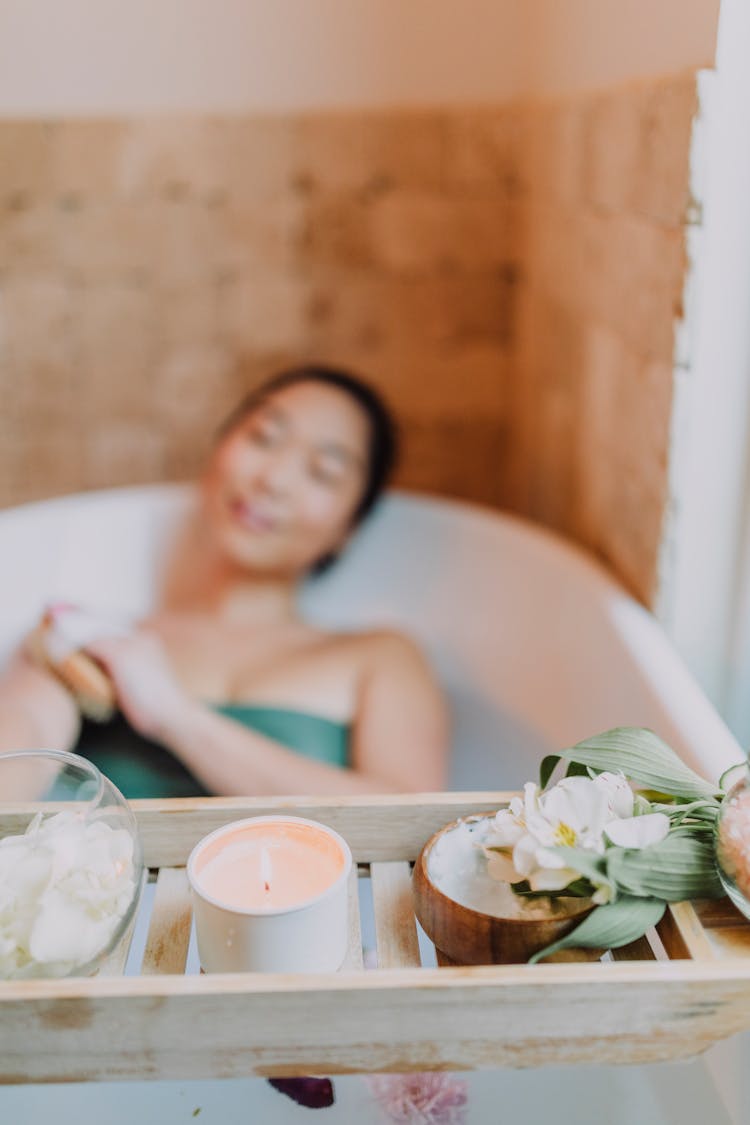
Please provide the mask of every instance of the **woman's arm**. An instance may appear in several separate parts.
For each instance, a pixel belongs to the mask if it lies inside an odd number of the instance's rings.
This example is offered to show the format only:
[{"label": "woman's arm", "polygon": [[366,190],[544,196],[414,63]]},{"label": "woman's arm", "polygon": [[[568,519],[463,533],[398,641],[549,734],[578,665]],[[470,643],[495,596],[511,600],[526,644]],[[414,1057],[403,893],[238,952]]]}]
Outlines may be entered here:
[{"label": "woman's arm", "polygon": [[9,665],[0,678],[0,753],[16,750],[37,749],[69,749],[75,745],[80,727],[80,713],[70,693],[47,671],[36,665],[22,650],[13,656]]},{"label": "woman's arm", "polygon": [[119,701],[130,722],[145,735],[163,743],[210,791],[224,795],[332,795],[428,790],[442,788],[447,750],[447,724],[442,699],[416,649],[400,637],[385,635],[374,640],[376,650],[362,690],[353,731],[353,768],[342,769],[312,760],[221,715],[187,695],[174,678],[159,640],[145,632],[126,639],[96,643],[90,650],[109,668],[117,689]]},{"label": "woman's arm", "polygon": [[399,634],[386,632],[372,637],[373,661],[362,685],[353,732],[353,758],[356,768],[366,775],[373,773],[389,780],[389,790],[432,792],[442,790],[446,783],[450,725],[445,700],[424,657],[414,644]]}]

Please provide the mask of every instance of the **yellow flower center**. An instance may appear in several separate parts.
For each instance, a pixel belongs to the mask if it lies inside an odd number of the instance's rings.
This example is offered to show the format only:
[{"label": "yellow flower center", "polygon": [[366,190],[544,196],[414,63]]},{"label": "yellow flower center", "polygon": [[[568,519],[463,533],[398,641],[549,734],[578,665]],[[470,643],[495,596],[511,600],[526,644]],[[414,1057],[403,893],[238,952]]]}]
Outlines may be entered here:
[{"label": "yellow flower center", "polygon": [[558,822],[554,834],[556,843],[560,846],[574,846],[576,842],[576,832],[572,827],[562,822]]}]

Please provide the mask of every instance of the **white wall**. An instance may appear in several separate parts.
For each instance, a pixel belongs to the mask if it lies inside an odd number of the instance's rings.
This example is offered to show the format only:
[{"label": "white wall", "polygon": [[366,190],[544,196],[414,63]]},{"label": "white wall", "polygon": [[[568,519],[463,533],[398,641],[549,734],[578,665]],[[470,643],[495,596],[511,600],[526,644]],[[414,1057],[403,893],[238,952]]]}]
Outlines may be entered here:
[{"label": "white wall", "polygon": [[684,658],[745,746],[750,740],[750,480],[748,453],[750,430],[750,179],[750,137],[747,121],[750,98],[750,7],[746,0],[723,0],[716,74],[705,76],[696,169],[704,181],[697,193],[703,201],[704,221],[691,250],[692,272],[687,309],[689,369],[680,376],[674,429],[678,456],[673,459],[673,489],[675,496],[674,565],[667,577],[665,623]]},{"label": "white wall", "polygon": [[0,0],[0,115],[107,115],[158,112],[202,112],[283,111],[302,108],[494,102],[515,95],[522,75],[521,29],[524,0],[185,0]]},{"label": "white wall", "polygon": [[569,93],[609,86],[625,81],[711,66],[715,56],[717,25],[720,0],[527,0],[524,19],[528,50],[526,69],[529,91],[542,94]]},{"label": "white wall", "polygon": [[232,112],[399,105],[441,105],[501,101],[522,92],[554,93],[590,89],[630,79],[712,65],[720,0],[285,0],[0,0],[0,116],[105,115],[162,112]]}]

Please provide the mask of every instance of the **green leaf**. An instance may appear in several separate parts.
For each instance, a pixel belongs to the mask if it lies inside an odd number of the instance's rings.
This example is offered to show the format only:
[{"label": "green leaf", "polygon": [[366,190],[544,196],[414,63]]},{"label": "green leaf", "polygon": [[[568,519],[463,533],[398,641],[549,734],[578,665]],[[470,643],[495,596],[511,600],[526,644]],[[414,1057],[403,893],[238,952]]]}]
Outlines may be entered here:
[{"label": "green leaf", "polygon": [[591,771],[589,767],[574,761],[571,761],[568,766],[565,773],[565,777],[581,777],[590,778],[595,775],[595,771]]},{"label": "green leaf", "polygon": [[653,804],[651,811],[664,813],[670,820],[670,831],[674,832],[678,827],[685,826],[696,829],[703,828],[713,829],[721,807],[719,801],[703,799],[687,803],[675,804]]},{"label": "green leaf", "polygon": [[544,757],[540,766],[540,780],[539,784],[541,789],[545,789],[560,759],[560,755],[555,754]]},{"label": "green leaf", "polygon": [[692,898],[717,898],[724,893],[717,873],[712,840],[698,839],[691,834],[671,834],[662,841],[641,849],[614,848],[607,851],[607,869],[610,879],[627,894],[676,902]]},{"label": "green leaf", "polygon": [[704,836],[713,837],[716,828],[711,824],[707,822],[695,821],[681,822],[674,825],[670,830],[670,838],[675,837],[686,837],[697,838],[701,833]]},{"label": "green leaf", "polygon": [[578,948],[600,948],[605,949],[618,948],[636,940],[660,920],[667,906],[661,900],[622,896],[615,902],[595,908],[572,932],[532,956],[528,962],[533,964],[563,949]]},{"label": "green leaf", "polygon": [[731,775],[736,771],[747,768],[748,762],[745,760],[727,768],[720,777],[719,782],[719,788],[725,792],[728,786],[730,788],[739,780],[740,774],[732,780]]},{"label": "green leaf", "polygon": [[[546,756],[542,761],[540,768],[540,781],[539,786],[543,791],[549,783],[556,767],[561,759],[560,754]],[[597,771],[593,770],[586,766],[575,761],[569,761],[564,776],[569,777],[580,776],[587,777],[594,776]]]},{"label": "green leaf", "polygon": [[[553,893],[555,898],[565,897],[586,898],[591,896],[591,886],[586,879],[581,878],[569,884],[561,891]],[[540,898],[548,899],[550,895],[549,890],[539,891],[532,890],[528,880],[523,880],[511,885],[512,891],[520,897],[531,899]]]},{"label": "green leaf", "polygon": [[665,794],[690,799],[711,799],[721,794],[717,787],[702,778],[683,762],[667,744],[653,732],[645,728],[621,727],[603,733],[579,743],[574,747],[561,751],[560,756],[566,761],[589,766],[599,771],[621,771],[631,780]]},{"label": "green leaf", "polygon": [[673,795],[646,788],[639,790],[639,794],[655,806],[665,802],[671,807],[675,806],[675,798]]}]

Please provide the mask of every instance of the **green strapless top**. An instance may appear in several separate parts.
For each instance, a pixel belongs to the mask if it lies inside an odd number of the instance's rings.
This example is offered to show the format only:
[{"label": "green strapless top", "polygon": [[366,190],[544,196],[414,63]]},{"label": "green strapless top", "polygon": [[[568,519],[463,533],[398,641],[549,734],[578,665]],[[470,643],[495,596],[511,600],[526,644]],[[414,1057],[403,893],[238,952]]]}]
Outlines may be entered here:
[{"label": "green strapless top", "polygon": [[[204,796],[210,795],[203,785],[164,747],[141,736],[119,714],[106,724],[84,721],[75,751],[92,761],[128,799]],[[239,704],[215,705],[217,712],[309,758],[343,768],[349,764],[349,725],[303,712],[276,707]]]}]

